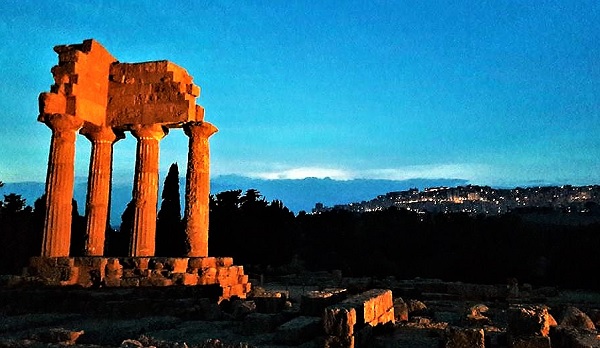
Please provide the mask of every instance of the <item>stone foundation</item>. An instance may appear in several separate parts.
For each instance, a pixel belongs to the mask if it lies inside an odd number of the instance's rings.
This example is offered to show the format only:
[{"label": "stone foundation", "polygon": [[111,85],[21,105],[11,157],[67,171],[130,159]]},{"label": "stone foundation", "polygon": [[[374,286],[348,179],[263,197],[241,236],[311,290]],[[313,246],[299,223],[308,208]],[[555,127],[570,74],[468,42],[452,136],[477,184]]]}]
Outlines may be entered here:
[{"label": "stone foundation", "polygon": [[248,276],[244,274],[243,266],[234,266],[232,257],[205,257],[183,258],[154,257],[32,257],[26,273],[41,280],[45,285],[58,286],[76,285],[84,287],[134,287],[179,285],[194,286],[219,285],[223,291],[220,299],[228,299],[235,296],[244,299],[252,287],[248,280]]}]

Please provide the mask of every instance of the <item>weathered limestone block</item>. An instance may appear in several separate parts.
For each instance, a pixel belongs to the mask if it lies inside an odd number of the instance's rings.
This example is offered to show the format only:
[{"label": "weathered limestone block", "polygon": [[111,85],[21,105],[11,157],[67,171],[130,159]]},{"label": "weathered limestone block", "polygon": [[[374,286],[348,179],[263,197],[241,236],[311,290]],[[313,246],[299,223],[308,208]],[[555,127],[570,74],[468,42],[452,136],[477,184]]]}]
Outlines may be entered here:
[{"label": "weathered limestone block", "polygon": [[552,347],[559,348],[600,348],[600,339],[596,332],[585,330],[578,330],[570,327],[560,326],[556,329],[556,333],[552,335]]},{"label": "weathered limestone block", "polygon": [[105,277],[105,271],[108,259],[103,257],[79,257],[74,259],[75,266],[79,268],[79,276],[77,282],[80,285],[86,287],[95,286],[99,286],[101,282]]},{"label": "weathered limestone block", "polygon": [[[139,283],[136,283],[139,285],[131,285],[134,286],[148,286],[155,287],[170,286],[174,284],[173,280],[168,278],[157,276],[153,276],[155,277],[151,277],[129,278],[125,278],[128,279],[137,279]],[[124,286],[126,285],[121,285]]]},{"label": "weathered limestone block", "polygon": [[216,258],[217,267],[228,267],[233,266],[233,262],[234,262],[232,257],[220,257]]},{"label": "weathered limestone block", "polygon": [[396,320],[404,322],[408,321],[409,317],[408,316],[408,305],[404,301],[402,298],[397,298],[393,300],[394,305],[394,309],[395,319]]},{"label": "weathered limestone block", "polygon": [[346,336],[342,337],[334,336],[328,336],[324,338],[323,347],[326,348],[354,348],[355,346],[355,337],[353,336]]},{"label": "weathered limestone block", "polygon": [[69,285],[76,284],[79,274],[79,268],[75,266],[74,260],[72,258],[64,257],[31,257],[28,269],[28,274],[39,278],[49,285]]},{"label": "weathered limestone block", "polygon": [[123,267],[123,269],[140,270],[145,270],[149,269],[150,261],[151,261],[151,257],[123,257],[125,258],[120,258],[119,261]]},{"label": "weathered limestone block", "polygon": [[241,284],[245,284],[249,282],[249,276],[244,274],[240,274],[239,276],[238,274],[238,283]]},{"label": "weathered limestone block", "polygon": [[136,287],[140,286],[140,278],[136,277],[123,277],[120,281],[120,286],[123,287]]},{"label": "weathered limestone block", "polygon": [[230,287],[230,297],[236,296],[242,299],[245,299],[248,291],[246,291],[246,289],[245,284],[237,284]]},{"label": "weathered limestone block", "polygon": [[[379,289],[373,289],[347,299],[343,301],[343,304],[349,305],[355,308],[357,313],[357,319],[358,323],[363,323],[373,326],[391,321],[393,322],[393,299],[391,290]],[[392,318],[389,317],[390,310],[391,308]]]},{"label": "weathered limestone block", "polygon": [[509,308],[508,331],[513,336],[528,336],[537,335],[545,337],[548,336],[550,328],[550,322],[548,308],[542,305],[538,306],[534,305],[518,305]]},{"label": "weathered limestone block", "polygon": [[217,266],[217,262],[215,257],[190,257],[188,263],[188,267],[190,268],[197,269],[216,268]]},{"label": "weathered limestone block", "polygon": [[281,343],[287,345],[299,345],[313,338],[321,333],[322,331],[321,319],[313,317],[301,316],[289,321],[278,327],[275,333],[274,340],[277,343]]},{"label": "weathered limestone block", "polygon": [[593,322],[588,315],[583,312],[577,308],[573,307],[567,307],[560,323],[560,327],[571,327],[576,329],[597,330]]},{"label": "weathered limestone block", "polygon": [[165,260],[164,267],[169,271],[172,273],[186,273],[186,271],[188,267],[188,258],[166,258]]},{"label": "weathered limestone block", "polygon": [[344,337],[354,336],[354,327],[357,323],[357,314],[356,309],[351,306],[346,306],[343,304],[340,304],[332,306],[326,308],[323,318],[323,325],[325,333],[331,336]]},{"label": "weathered limestone block", "polygon": [[107,109],[107,117],[111,126],[120,127],[132,124],[149,125],[153,124],[176,125],[191,121],[196,121],[196,110],[195,99],[200,93],[200,88],[192,83],[192,78],[186,70],[168,61],[155,61],[140,63],[113,63],[110,68],[109,87],[108,94],[110,98]]},{"label": "weathered limestone block", "polygon": [[252,298],[256,305],[257,312],[262,313],[279,313],[283,311],[285,307],[285,304],[289,296],[289,294],[283,291],[264,291],[258,294],[254,294]]},{"label": "weathered limestone block", "polygon": [[174,284],[183,285],[193,286],[194,285],[198,285],[198,274],[182,273],[177,273],[173,275],[172,279]]},{"label": "weathered limestone block", "polygon": [[445,348],[461,348],[465,347],[474,348],[485,348],[484,330],[482,329],[461,328],[455,327],[448,327],[445,332],[446,340]]},{"label": "weathered limestone block", "polygon": [[199,279],[198,284],[201,285],[206,285],[217,284],[217,269],[215,268],[205,268],[207,269],[203,269],[201,273],[199,273]]},{"label": "weathered limestone block", "polygon": [[40,115],[61,114],[66,114],[74,116],[96,125],[105,125],[106,111],[108,102],[109,76],[110,67],[116,60],[104,47],[94,40],[85,40],[82,44],[65,45],[57,46],[53,49],[59,54],[59,64],[51,69],[56,83],[51,87],[51,92],[40,94]]},{"label": "weathered limestone block", "polygon": [[105,268],[105,276],[108,277],[121,277],[123,273],[123,266],[120,262],[118,258],[108,258],[107,261]]},{"label": "weathered limestone block", "polygon": [[311,291],[301,296],[300,311],[303,316],[315,316],[322,317],[325,308],[345,299],[347,295],[347,289],[327,289],[319,291]]},{"label": "weathered limestone block", "polygon": [[549,337],[539,336],[529,336],[509,337],[509,348],[550,348],[552,345]]}]

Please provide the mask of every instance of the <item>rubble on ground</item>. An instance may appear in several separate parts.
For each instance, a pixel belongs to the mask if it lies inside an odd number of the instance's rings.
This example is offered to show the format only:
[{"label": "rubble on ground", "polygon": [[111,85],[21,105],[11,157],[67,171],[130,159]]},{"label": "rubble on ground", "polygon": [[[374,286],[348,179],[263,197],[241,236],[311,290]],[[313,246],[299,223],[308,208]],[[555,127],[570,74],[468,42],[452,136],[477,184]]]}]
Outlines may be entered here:
[{"label": "rubble on ground", "polygon": [[293,347],[414,347],[474,347],[497,348],[542,347],[600,347],[600,338],[595,324],[600,316],[600,294],[523,286],[517,295],[514,289],[516,284],[485,285],[425,279],[401,280],[390,278],[341,278],[337,273],[329,279],[320,271],[311,284],[309,274],[267,280],[260,286],[255,286],[245,299],[235,297],[223,299],[219,285],[213,288],[186,286],[135,288],[111,288],[53,287],[8,281],[0,285],[0,347],[154,347],[158,348]]}]

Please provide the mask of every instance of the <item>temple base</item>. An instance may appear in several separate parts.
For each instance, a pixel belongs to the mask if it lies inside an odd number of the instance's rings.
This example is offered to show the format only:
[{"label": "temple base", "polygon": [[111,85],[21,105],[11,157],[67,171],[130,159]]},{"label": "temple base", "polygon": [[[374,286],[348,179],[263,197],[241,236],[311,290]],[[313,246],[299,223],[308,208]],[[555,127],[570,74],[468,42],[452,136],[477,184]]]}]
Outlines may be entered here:
[{"label": "temple base", "polygon": [[243,266],[234,266],[232,257],[204,257],[182,258],[155,257],[34,257],[30,259],[27,274],[40,280],[46,285],[55,286],[63,286],[76,285],[84,287],[151,287],[180,285],[189,286],[198,286],[219,285],[223,291],[219,300],[228,299],[235,296],[244,299],[252,287],[248,280],[248,276],[244,274]]}]

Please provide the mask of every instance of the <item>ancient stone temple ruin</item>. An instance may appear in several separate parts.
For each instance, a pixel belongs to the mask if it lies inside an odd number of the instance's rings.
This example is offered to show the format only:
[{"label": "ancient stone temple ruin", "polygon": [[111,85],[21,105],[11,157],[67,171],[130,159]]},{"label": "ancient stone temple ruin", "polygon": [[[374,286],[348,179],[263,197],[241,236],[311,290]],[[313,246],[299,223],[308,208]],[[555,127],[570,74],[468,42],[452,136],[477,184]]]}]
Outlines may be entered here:
[{"label": "ancient stone temple ruin", "polygon": [[[231,257],[208,257],[209,161],[209,137],[217,132],[217,128],[204,120],[204,109],[195,102],[201,91],[186,70],[168,61],[157,61],[137,63],[121,63],[96,41],[91,39],[79,44],[55,46],[59,63],[51,69],[55,81],[50,91],[41,94],[39,100],[39,121],[45,123],[52,131],[46,183],[46,212],[41,255],[31,260],[28,272],[43,279],[50,284],[62,285],[79,284],[85,286],[134,286],[179,284],[190,285],[220,285],[223,290],[222,298],[227,298],[234,295],[244,297],[251,287],[241,266],[234,266]],[[188,163],[186,178],[184,223],[188,248],[187,255],[165,258],[154,257],[158,195],[159,145],[171,128],[181,128],[189,138]],[[133,231],[128,254],[115,258],[104,257],[105,235],[109,214],[113,145],[125,136],[125,132],[130,132],[137,140],[135,171],[132,196],[134,205]],[[73,257],[69,254],[71,237],[71,209],[74,187],[74,163],[76,138],[79,133],[91,141],[91,152],[86,203],[86,240],[84,257]]]}]

